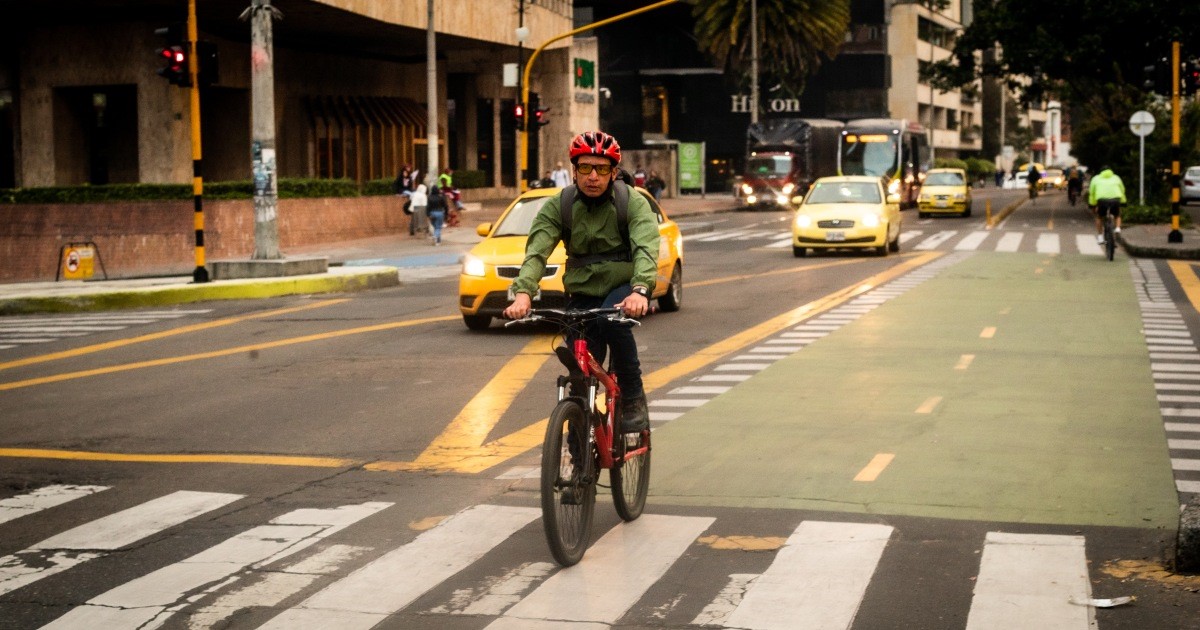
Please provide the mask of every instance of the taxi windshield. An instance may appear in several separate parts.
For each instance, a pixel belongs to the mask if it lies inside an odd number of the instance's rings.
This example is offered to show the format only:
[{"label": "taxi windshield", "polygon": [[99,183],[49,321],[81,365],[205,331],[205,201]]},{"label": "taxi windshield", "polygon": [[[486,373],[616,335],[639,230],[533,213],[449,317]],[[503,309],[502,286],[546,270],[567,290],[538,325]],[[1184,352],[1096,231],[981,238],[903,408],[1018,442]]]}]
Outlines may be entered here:
[{"label": "taxi windshield", "polygon": [[492,236],[528,236],[532,223],[542,206],[552,197],[546,196],[521,200],[507,213],[493,231]]},{"label": "taxi windshield", "polygon": [[834,183],[822,182],[816,182],[805,201],[806,204],[843,203],[878,203],[882,202],[878,185],[870,182],[838,182]]},{"label": "taxi windshield", "polygon": [[934,172],[928,174],[924,184],[927,186],[960,186],[964,185],[964,179],[962,175],[958,173],[946,172]]}]

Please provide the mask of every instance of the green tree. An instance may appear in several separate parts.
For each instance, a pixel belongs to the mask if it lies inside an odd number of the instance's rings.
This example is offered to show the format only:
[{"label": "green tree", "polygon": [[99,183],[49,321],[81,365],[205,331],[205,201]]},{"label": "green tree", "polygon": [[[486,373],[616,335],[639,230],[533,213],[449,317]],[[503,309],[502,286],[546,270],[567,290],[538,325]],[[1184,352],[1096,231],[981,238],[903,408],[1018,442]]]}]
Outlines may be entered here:
[{"label": "green tree", "polygon": [[[956,41],[951,58],[934,64],[931,79],[937,88],[948,89],[967,86],[982,77],[999,78],[1029,106],[1056,97],[1069,107],[1074,130],[1072,153],[1084,163],[1094,166],[1108,164],[1130,174],[1137,163],[1135,139],[1127,130],[1128,117],[1139,109],[1153,109],[1155,99],[1143,86],[1145,66],[1164,64],[1171,54],[1171,42],[1180,41],[1185,56],[1200,56],[1200,29],[1193,28],[1200,20],[1200,2],[1193,0],[1060,0],[1050,4],[1015,0],[975,0],[975,19]],[[1194,133],[1185,133],[1182,145],[1186,160],[1195,161],[1198,156]],[[1158,120],[1168,131],[1148,138],[1148,158],[1153,144],[1169,141],[1169,116]]]},{"label": "green tree", "polygon": [[[806,77],[816,72],[823,60],[834,58],[845,39],[850,19],[849,0],[757,0],[757,18],[760,82],[766,85],[778,84],[789,96],[798,96],[803,90]],[[695,29],[698,45],[742,87],[749,85],[752,53],[751,38],[751,0],[690,0],[694,5]]]}]

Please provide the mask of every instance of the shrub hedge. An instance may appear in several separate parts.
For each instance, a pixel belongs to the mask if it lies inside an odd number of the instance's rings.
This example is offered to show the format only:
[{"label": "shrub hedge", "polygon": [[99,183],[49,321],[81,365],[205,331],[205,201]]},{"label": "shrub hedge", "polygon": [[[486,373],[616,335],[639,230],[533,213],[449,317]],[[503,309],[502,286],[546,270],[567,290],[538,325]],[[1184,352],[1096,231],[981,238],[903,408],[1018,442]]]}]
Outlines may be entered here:
[{"label": "shrub hedge", "polygon": [[[117,184],[0,189],[0,204],[79,204],[118,201],[142,201],[187,200],[192,199],[192,186],[188,184],[160,184],[125,183]],[[363,183],[361,187],[351,179],[281,178],[278,182],[278,197],[282,199],[307,198],[341,198],[365,196],[381,196],[393,194],[393,178],[371,180]],[[249,199],[253,197],[253,186],[250,180],[237,181],[206,182],[204,186],[204,198],[217,200],[238,199]],[[459,189],[484,187],[486,181],[483,171],[464,171],[455,172],[455,184]]]}]

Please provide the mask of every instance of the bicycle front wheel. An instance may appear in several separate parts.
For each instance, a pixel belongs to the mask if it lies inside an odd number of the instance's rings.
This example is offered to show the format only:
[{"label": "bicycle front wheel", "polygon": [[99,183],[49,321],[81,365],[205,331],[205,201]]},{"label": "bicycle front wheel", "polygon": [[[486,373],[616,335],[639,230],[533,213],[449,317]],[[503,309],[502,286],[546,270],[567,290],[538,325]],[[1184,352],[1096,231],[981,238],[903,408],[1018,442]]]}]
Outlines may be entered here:
[{"label": "bicycle front wheel", "polygon": [[625,441],[624,453],[633,453],[644,448],[642,452],[627,456],[623,463],[610,469],[610,479],[614,506],[619,516],[626,521],[636,520],[642,513],[646,502],[650,475],[651,452],[650,447],[650,431],[644,431],[638,434],[626,434],[618,437]]},{"label": "bicycle front wheel", "polygon": [[550,417],[543,446],[541,474],[541,502],[544,532],[551,552],[556,561],[563,566],[570,566],[579,562],[588,546],[595,501],[597,475],[595,458],[586,413],[575,400],[567,399],[558,403]]}]

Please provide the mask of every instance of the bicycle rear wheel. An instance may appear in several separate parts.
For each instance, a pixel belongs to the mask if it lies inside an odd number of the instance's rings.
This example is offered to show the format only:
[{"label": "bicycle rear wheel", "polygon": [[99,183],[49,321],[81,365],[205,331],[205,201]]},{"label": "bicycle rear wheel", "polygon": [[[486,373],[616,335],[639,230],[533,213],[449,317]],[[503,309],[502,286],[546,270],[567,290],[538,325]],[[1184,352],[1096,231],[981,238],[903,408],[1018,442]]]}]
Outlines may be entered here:
[{"label": "bicycle rear wheel", "polygon": [[1113,229],[1113,221],[1111,215],[1106,218],[1104,230],[1105,248],[1106,256],[1109,261],[1113,261],[1116,247],[1115,236]]},{"label": "bicycle rear wheel", "polygon": [[645,447],[645,451],[627,458],[623,463],[610,469],[610,480],[614,505],[619,516],[626,521],[636,520],[642,513],[646,502],[650,475],[651,454],[650,445],[650,431],[644,431],[638,434],[626,434],[619,437],[625,444],[621,454],[634,451]]},{"label": "bicycle rear wheel", "polygon": [[563,566],[570,566],[579,562],[588,546],[595,501],[597,475],[593,444],[590,439],[587,416],[582,408],[575,400],[567,399],[559,402],[551,414],[543,446],[541,470],[541,502],[544,532],[551,552],[556,561]]}]

